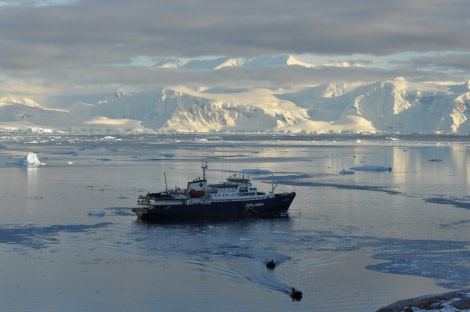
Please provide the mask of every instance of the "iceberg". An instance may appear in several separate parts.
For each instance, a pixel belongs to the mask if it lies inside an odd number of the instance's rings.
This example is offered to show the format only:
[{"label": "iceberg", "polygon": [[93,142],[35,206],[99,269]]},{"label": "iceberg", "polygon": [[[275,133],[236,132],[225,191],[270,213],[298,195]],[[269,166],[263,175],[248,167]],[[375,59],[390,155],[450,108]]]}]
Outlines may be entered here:
[{"label": "iceberg", "polygon": [[18,162],[19,165],[26,166],[35,166],[46,165],[43,163],[41,163],[36,154],[32,152],[30,152]]}]

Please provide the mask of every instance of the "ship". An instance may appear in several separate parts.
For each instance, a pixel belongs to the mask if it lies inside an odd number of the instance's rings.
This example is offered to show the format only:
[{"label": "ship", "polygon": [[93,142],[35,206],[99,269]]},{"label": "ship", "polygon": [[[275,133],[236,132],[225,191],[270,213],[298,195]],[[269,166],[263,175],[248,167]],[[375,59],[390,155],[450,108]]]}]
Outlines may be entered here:
[{"label": "ship", "polygon": [[137,206],[131,210],[137,215],[137,219],[143,221],[165,221],[219,219],[217,220],[250,217],[285,217],[296,195],[295,191],[275,193],[276,184],[272,180],[270,192],[262,192],[253,186],[248,175],[239,173],[230,175],[225,181],[213,184],[209,184],[206,178],[207,161],[202,161],[202,178],[198,178],[188,182],[185,190],[177,187],[159,192],[138,196]]}]

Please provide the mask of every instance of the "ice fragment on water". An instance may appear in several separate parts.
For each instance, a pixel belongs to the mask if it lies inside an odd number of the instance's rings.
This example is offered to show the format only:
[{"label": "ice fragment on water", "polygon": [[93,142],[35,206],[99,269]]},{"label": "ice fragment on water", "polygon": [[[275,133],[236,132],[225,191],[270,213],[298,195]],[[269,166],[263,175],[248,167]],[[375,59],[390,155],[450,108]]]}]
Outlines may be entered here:
[{"label": "ice fragment on water", "polygon": [[103,210],[89,210],[88,214],[94,216],[103,216],[105,215],[105,211]]},{"label": "ice fragment on water", "polygon": [[173,153],[161,153],[158,155],[168,158],[174,158],[175,156],[175,154]]}]

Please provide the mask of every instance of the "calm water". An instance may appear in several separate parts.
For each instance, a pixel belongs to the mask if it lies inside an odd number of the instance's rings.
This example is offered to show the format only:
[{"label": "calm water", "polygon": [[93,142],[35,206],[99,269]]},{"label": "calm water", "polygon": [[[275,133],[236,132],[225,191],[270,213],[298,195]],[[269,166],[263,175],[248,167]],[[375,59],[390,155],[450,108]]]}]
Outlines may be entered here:
[{"label": "calm water", "polygon": [[[470,200],[468,182],[470,172],[469,143],[461,139],[410,138],[392,142],[377,138],[363,138],[360,144],[351,139],[231,138],[203,141],[189,137],[19,136],[4,135],[0,142],[7,148],[0,148],[0,311],[355,311],[373,311],[396,300],[470,286]],[[246,169],[272,170],[278,183],[277,192],[294,190],[298,193],[287,218],[189,224],[140,224],[130,210],[140,194],[165,188],[164,172],[168,187],[185,186],[187,181],[201,176],[200,162],[203,157],[209,161],[208,179],[214,182],[222,181],[231,173]],[[37,168],[27,168],[12,164],[25,156],[27,152],[35,152],[44,165]],[[359,171],[350,175],[339,175],[342,169],[365,166],[391,166],[393,171],[377,172]],[[252,176],[253,184],[266,191],[270,189],[271,175]],[[287,293],[292,285],[303,291],[305,296],[301,302],[292,302]],[[266,270],[265,263],[273,258],[278,266],[272,271]],[[104,215],[89,215],[90,210]]]}]

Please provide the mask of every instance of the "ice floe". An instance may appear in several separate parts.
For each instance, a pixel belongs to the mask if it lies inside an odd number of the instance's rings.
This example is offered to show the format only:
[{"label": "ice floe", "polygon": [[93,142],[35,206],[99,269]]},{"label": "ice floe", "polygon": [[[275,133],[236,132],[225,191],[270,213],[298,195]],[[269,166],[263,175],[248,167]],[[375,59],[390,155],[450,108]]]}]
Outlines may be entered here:
[{"label": "ice floe", "polygon": [[88,213],[88,215],[95,216],[103,216],[107,213],[103,210],[89,210]]},{"label": "ice floe", "polygon": [[62,232],[69,233],[82,233],[86,234],[90,232],[90,230],[106,227],[112,224],[108,222],[103,222],[95,224],[87,225],[77,223],[73,223],[65,225],[57,225],[41,226],[37,225],[17,226],[12,226],[4,225],[0,226],[0,244],[6,244],[27,247],[34,249],[40,249],[49,247],[57,244],[58,240],[57,236]]},{"label": "ice floe", "polygon": [[376,172],[392,171],[392,168],[390,167],[381,166],[377,166],[365,165],[367,166],[351,167],[350,170],[357,171]]}]

